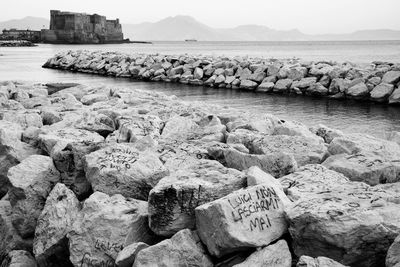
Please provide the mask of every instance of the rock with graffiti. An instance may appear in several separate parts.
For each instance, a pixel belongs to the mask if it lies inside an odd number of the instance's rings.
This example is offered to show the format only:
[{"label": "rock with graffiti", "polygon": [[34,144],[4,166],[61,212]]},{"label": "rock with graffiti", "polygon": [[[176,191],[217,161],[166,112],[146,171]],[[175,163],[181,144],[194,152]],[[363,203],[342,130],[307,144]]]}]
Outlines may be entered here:
[{"label": "rock with graffiti", "polygon": [[[321,125],[310,127],[300,123],[281,119],[271,114],[256,115],[251,112],[199,102],[185,102],[174,96],[128,88],[102,85],[89,86],[70,83],[44,84],[7,81],[0,84],[0,266],[26,265],[39,267],[192,266],[342,266],[369,267],[398,265],[400,225],[400,148],[394,131],[384,140],[361,133],[347,133]],[[215,82],[222,85],[222,79],[233,75],[231,69],[215,61],[215,69],[209,69],[207,62],[193,61],[181,64],[182,59],[138,58],[127,66],[119,55],[97,53],[88,61],[86,52],[64,54],[51,64],[62,65],[72,60],[78,69],[87,69],[90,61],[97,62],[110,73],[120,72],[122,62],[132,75],[147,76],[149,68],[161,73],[165,68],[171,78],[189,71],[194,63],[196,77],[218,74]],[[240,66],[239,74],[256,80],[265,75],[290,75],[294,80],[303,75],[302,68],[288,69],[276,62],[266,67],[252,64]],[[305,77],[295,81],[296,88],[303,88],[308,83],[315,83],[315,77]],[[289,78],[277,80],[272,90],[285,90]],[[271,86],[266,81],[262,88],[268,91]],[[323,71],[312,68],[313,75]],[[253,86],[247,80],[242,86]]]}]

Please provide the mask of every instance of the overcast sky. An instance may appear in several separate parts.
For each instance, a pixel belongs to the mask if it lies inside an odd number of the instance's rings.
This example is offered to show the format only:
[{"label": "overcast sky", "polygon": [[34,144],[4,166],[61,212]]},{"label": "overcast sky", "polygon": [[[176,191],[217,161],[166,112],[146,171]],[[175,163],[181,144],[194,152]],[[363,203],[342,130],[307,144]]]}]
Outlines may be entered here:
[{"label": "overcast sky", "polygon": [[307,34],[330,33],[346,33],[362,29],[379,29],[383,28],[400,30],[400,0],[194,0],[89,0],[0,0],[0,21],[31,16],[49,18],[49,9],[102,14],[111,19],[118,17],[122,23],[138,23],[146,21],[154,22],[169,16],[182,15],[189,15],[203,23],[213,27],[222,28],[233,27],[244,24],[257,24],[280,30],[297,29]]}]

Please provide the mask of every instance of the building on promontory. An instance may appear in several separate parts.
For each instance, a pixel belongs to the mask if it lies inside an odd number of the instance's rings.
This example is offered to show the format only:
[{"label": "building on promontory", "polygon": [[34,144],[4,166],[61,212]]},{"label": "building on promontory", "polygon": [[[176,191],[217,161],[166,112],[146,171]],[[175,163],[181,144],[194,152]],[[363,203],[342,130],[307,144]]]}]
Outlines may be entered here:
[{"label": "building on promontory", "polygon": [[83,13],[64,12],[56,10],[50,10],[50,30],[45,29],[41,30],[42,40],[45,43],[83,44],[96,44],[119,43],[129,42],[129,39],[124,40],[123,38],[122,27],[118,19],[114,20],[107,20],[106,17],[96,14],[91,15]]}]

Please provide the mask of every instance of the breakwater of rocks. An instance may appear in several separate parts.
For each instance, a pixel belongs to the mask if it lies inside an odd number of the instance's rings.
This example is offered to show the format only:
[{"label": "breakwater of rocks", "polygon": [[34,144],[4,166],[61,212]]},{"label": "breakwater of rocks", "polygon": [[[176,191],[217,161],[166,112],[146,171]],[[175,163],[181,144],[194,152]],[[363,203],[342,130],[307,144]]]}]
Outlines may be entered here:
[{"label": "breakwater of rocks", "polygon": [[194,102],[183,102],[172,96],[136,90],[103,86],[95,87],[73,84],[34,84],[2,81],[0,88],[0,258],[3,266],[272,266],[366,267],[381,266],[393,267],[400,263],[400,196],[400,133],[392,132],[386,141],[363,134],[349,134],[321,125],[309,128],[300,123],[282,120],[272,115],[256,116],[231,109]]},{"label": "breakwater of rocks", "polygon": [[23,40],[0,40],[0,47],[27,47],[38,46],[33,43],[29,41]]},{"label": "breakwater of rocks", "polygon": [[69,51],[58,54],[48,60],[42,67],[59,69],[119,77],[124,77],[152,81],[177,82],[187,84],[208,86],[218,88],[227,88],[247,90],[270,93],[304,95],[335,98],[340,99],[346,98],[360,100],[366,100],[391,104],[400,104],[400,65],[386,62],[373,62],[370,66],[362,68],[354,64],[348,63],[341,64],[329,62],[306,62],[295,60],[282,61],[269,59],[234,57],[235,58],[179,55],[175,56],[167,55],[125,54],[114,52],[93,52],[81,51]]}]

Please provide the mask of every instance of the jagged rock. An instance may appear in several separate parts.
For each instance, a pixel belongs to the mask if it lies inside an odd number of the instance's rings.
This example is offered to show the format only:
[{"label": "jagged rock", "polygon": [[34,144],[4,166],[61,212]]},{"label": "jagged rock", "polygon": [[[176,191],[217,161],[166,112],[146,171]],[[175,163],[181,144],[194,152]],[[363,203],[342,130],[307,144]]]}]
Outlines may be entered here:
[{"label": "jagged rock", "polygon": [[305,93],[305,94],[315,96],[324,96],[328,95],[328,89],[323,85],[319,82],[316,83],[306,88]]},{"label": "jagged rock", "polygon": [[376,185],[380,183],[389,183],[398,182],[400,179],[400,166],[399,162],[388,161],[384,158],[373,153],[365,152],[361,152],[349,155],[347,154],[340,154],[331,156],[323,162],[323,166],[341,173],[348,177],[353,181],[359,181],[364,182],[370,185]]},{"label": "jagged rock", "polygon": [[269,92],[273,90],[275,84],[272,82],[263,82],[257,87],[257,91],[262,92]]},{"label": "jagged rock", "polygon": [[115,264],[119,267],[132,267],[133,264],[135,260],[137,254],[142,250],[149,247],[150,246],[142,242],[138,242],[129,245],[123,248],[119,253],[115,262]]},{"label": "jagged rock", "polygon": [[294,250],[297,256],[306,255],[314,257],[325,256],[346,265],[355,266],[384,266],[386,252],[394,238],[400,233],[400,214],[396,214],[400,200],[397,194],[388,190],[372,187],[364,183],[356,182],[351,182],[341,174],[328,170],[320,165],[307,165],[294,174],[282,178],[282,184],[287,191],[291,199],[296,200],[293,205],[286,209],[286,214],[289,221],[289,231],[292,237]]},{"label": "jagged rock", "polygon": [[400,81],[400,71],[387,71],[382,78],[382,83],[386,83],[395,84],[399,81]]},{"label": "jagged rock", "polygon": [[245,173],[247,177],[247,186],[253,186],[261,184],[271,184],[283,190],[283,188],[279,181],[276,179],[271,175],[267,173],[266,173],[259,168],[255,166],[253,166],[246,170]]},{"label": "jagged rock", "polygon": [[7,254],[13,250],[22,250],[31,251],[32,247],[32,239],[28,238],[29,239],[23,239],[17,232],[12,224],[12,208],[10,202],[6,200],[0,200],[0,235],[2,240],[0,243],[0,261],[2,261]]},{"label": "jagged rock", "polygon": [[298,81],[294,81],[291,86],[291,88],[296,88],[296,87],[302,90],[303,92],[303,90],[312,86],[317,82],[317,78],[315,77],[309,77],[305,78],[302,78],[302,79]]},{"label": "jagged rock", "polygon": [[39,116],[38,111],[33,111],[20,110],[16,111],[0,111],[0,120],[3,120],[19,124],[23,129],[24,129],[28,127],[37,127],[39,128],[43,126],[42,119],[40,115]]},{"label": "jagged rock", "polygon": [[301,256],[296,266],[297,267],[347,267],[333,260],[326,257],[320,257],[314,258],[307,256]]},{"label": "jagged rock", "polygon": [[254,90],[258,85],[257,83],[251,80],[242,80],[240,84],[240,88],[243,89],[250,90]]},{"label": "jagged rock", "polygon": [[185,229],[177,233],[170,239],[165,240],[153,246],[151,246],[140,251],[137,255],[134,263],[132,267],[159,266],[200,266],[204,267],[213,266],[211,259],[206,253],[196,232]]},{"label": "jagged rock", "polygon": [[325,143],[331,143],[334,138],[339,137],[344,137],[344,133],[342,131],[334,129],[332,129],[324,125],[320,124],[314,128],[310,130],[315,133],[315,135],[319,136],[324,139]]},{"label": "jagged rock", "polygon": [[386,260],[386,267],[399,267],[400,265],[400,234],[394,241],[392,245],[390,247],[387,253]]},{"label": "jagged rock", "polygon": [[197,230],[202,241],[206,245],[210,254],[219,257],[232,252],[244,250],[253,247],[258,247],[267,245],[281,237],[287,230],[287,223],[284,215],[284,211],[290,204],[289,200],[280,188],[273,185],[263,184],[250,187],[246,189],[238,190],[224,197],[200,206],[195,209]]},{"label": "jagged rock", "polygon": [[38,266],[35,260],[32,256],[28,251],[20,250],[14,250],[9,253],[8,254],[1,264],[2,267],[36,267]]},{"label": "jagged rock", "polygon": [[361,82],[352,86],[345,90],[346,96],[353,97],[351,98],[359,99],[367,97],[369,95],[369,91],[365,83]]},{"label": "jagged rock", "polygon": [[58,183],[49,194],[42,212],[38,219],[38,222],[36,227],[33,248],[33,252],[39,264],[44,266],[57,264],[59,266],[63,265],[68,266],[69,259],[68,242],[66,238],[67,234],[71,229],[74,221],[77,217],[80,208],[80,204],[74,193],[65,186],[64,184]]},{"label": "jagged rock", "polygon": [[89,154],[84,157],[84,166],[87,179],[91,184],[94,191],[100,191],[111,195],[116,194],[121,194],[126,197],[130,197],[138,199],[147,200],[149,191],[157,184],[159,180],[168,174],[168,170],[163,165],[155,153],[148,151],[140,151],[132,144],[114,144]]},{"label": "jagged rock", "polygon": [[196,69],[195,67],[194,74],[194,79],[199,79],[199,80],[203,78],[204,73],[202,68],[197,67]]},{"label": "jagged rock", "polygon": [[301,136],[307,139],[312,139],[318,142],[322,141],[322,139],[321,138],[317,136],[308,129],[308,127],[301,123],[293,121],[289,121],[281,120],[274,118],[269,118],[272,122],[273,126],[273,130],[272,134],[275,135],[299,136]]},{"label": "jagged rock", "polygon": [[276,135],[269,136],[267,135],[261,138],[257,138],[253,140],[250,146],[250,151],[255,154],[266,154],[285,153],[294,156],[298,166],[302,166],[307,164],[316,163],[321,163],[323,160],[327,151],[326,146],[322,142],[300,136]]},{"label": "jagged rock", "polygon": [[10,202],[13,209],[12,220],[13,225],[21,236],[25,238],[33,235],[34,233],[38,218],[45,204],[45,200],[53,187],[60,179],[60,174],[53,164],[53,161],[50,157],[38,155],[33,155],[23,160],[20,164],[19,164],[9,169],[8,174],[8,178],[11,184],[11,187],[9,191]]},{"label": "jagged rock", "polygon": [[177,171],[166,177],[160,180],[158,184],[150,191],[148,202],[149,202],[149,223],[150,227],[157,235],[170,236],[183,229],[188,228],[195,229],[195,220],[194,209],[198,206],[203,204],[225,196],[234,191],[246,186],[246,177],[240,172],[236,170],[226,168],[216,161],[201,160],[183,170]]},{"label": "jagged rock", "polygon": [[133,242],[151,242],[152,237],[147,226],[147,202],[131,199],[126,199],[121,195],[109,196],[100,192],[95,192],[85,201],[79,215],[76,219],[71,230],[67,235],[69,242],[70,260],[74,266],[114,266],[118,253],[125,247],[125,239],[130,231],[135,230],[136,235],[132,238]]},{"label": "jagged rock", "polygon": [[233,147],[227,146],[216,146],[208,148],[208,153],[214,158],[219,160],[229,168],[233,168],[239,170],[245,170],[253,166],[257,166],[262,170],[269,173],[275,177],[280,177],[296,170],[297,168],[297,163],[293,155],[288,155],[290,154],[280,152],[272,154],[265,154],[261,155],[244,153],[232,148]]},{"label": "jagged rock", "polygon": [[292,267],[292,257],[287,244],[285,240],[280,240],[274,244],[268,246],[257,251],[253,253],[243,262],[233,266],[236,267],[245,267],[249,266],[256,267],[261,267],[265,266],[272,267]]},{"label": "jagged rock", "polygon": [[374,101],[380,102],[384,102],[387,101],[387,100],[392,93],[394,89],[394,86],[391,84],[382,83],[378,85],[370,92],[370,99]]},{"label": "jagged rock", "polygon": [[105,137],[111,133],[115,130],[115,124],[113,120],[109,117],[105,115],[100,113],[88,112],[84,112],[81,117],[81,118],[74,122],[74,128],[87,130],[92,132],[96,132],[102,136]]},{"label": "jagged rock", "polygon": [[289,90],[290,86],[291,86],[293,81],[290,79],[281,79],[276,82],[273,90],[274,92],[283,93],[287,93]]},{"label": "jagged rock", "polygon": [[134,143],[146,137],[150,137],[154,140],[159,140],[161,130],[163,126],[163,123],[159,117],[152,115],[144,115],[142,116],[122,116],[117,118],[118,126],[119,127],[117,139],[118,142],[129,142]]},{"label": "jagged rock", "polygon": [[400,104],[400,88],[397,88],[397,90],[396,88],[390,96],[389,99],[389,104]]},{"label": "jagged rock", "polygon": [[161,136],[165,139],[180,140],[190,140],[215,141],[222,141],[224,138],[224,134],[226,130],[225,125],[222,125],[220,119],[216,116],[211,115],[201,119],[197,124],[194,120],[187,117],[175,116],[169,120],[167,122],[164,128]]},{"label": "jagged rock", "polygon": [[59,129],[54,129],[46,130],[41,134],[39,135],[39,139],[42,149],[47,152],[51,156],[52,156],[58,153],[63,149],[69,144],[75,142],[91,142],[95,143],[104,141],[104,138],[100,135],[96,133],[81,129],[69,128],[63,128]]},{"label": "jagged rock", "polygon": [[399,146],[400,144],[400,132],[393,131],[389,133],[387,137],[388,140],[394,142],[396,142]]},{"label": "jagged rock", "polygon": [[22,140],[23,142],[35,147],[38,146],[38,138],[41,131],[40,128],[34,127],[29,127],[25,129],[22,135]]},{"label": "jagged rock", "polygon": [[85,105],[91,105],[97,102],[107,101],[109,98],[107,94],[103,93],[93,93],[95,94],[91,94],[85,95],[83,96],[80,101]]}]

